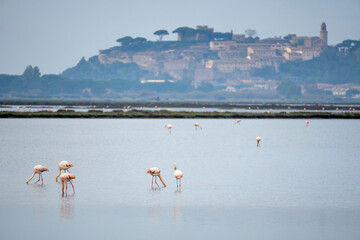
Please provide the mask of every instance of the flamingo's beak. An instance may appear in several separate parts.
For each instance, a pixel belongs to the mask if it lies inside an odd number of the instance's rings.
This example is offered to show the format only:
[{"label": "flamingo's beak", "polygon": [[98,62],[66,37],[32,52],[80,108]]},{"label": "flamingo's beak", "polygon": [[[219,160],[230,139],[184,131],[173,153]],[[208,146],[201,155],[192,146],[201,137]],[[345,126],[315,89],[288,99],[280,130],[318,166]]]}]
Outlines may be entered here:
[{"label": "flamingo's beak", "polygon": [[76,177],[74,175],[70,175],[71,180],[72,179],[75,179]]},{"label": "flamingo's beak", "polygon": [[68,164],[69,167],[73,167],[75,165],[71,164]]},{"label": "flamingo's beak", "polygon": [[152,170],[148,170],[147,173],[150,173],[151,171]]}]

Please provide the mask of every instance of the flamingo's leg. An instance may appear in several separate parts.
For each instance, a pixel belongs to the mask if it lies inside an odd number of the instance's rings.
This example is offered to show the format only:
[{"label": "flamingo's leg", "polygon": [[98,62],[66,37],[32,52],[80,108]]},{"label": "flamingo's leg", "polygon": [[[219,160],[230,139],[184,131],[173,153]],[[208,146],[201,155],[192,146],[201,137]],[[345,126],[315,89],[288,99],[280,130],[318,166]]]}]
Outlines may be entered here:
[{"label": "flamingo's leg", "polygon": [[66,188],[66,197],[67,195],[67,182],[65,182]]},{"label": "flamingo's leg", "polygon": [[157,178],[156,177],[158,176],[155,176],[155,182],[158,187],[160,186],[157,184]]},{"label": "flamingo's leg", "polygon": [[70,173],[68,169],[66,169],[65,172],[68,171],[66,172]]},{"label": "flamingo's leg", "polygon": [[40,181],[40,173],[39,175],[39,180],[34,183],[35,184]]},{"label": "flamingo's leg", "polygon": [[72,186],[74,194],[75,194],[74,185],[73,187],[72,181],[69,181]]},{"label": "flamingo's leg", "polygon": [[42,174],[40,174],[41,179],[41,183],[43,186],[43,179]]},{"label": "flamingo's leg", "polygon": [[179,186],[181,190],[181,177],[179,180]]},{"label": "flamingo's leg", "polygon": [[153,177],[152,175],[152,185],[151,185],[153,189],[153,187],[154,175]]}]

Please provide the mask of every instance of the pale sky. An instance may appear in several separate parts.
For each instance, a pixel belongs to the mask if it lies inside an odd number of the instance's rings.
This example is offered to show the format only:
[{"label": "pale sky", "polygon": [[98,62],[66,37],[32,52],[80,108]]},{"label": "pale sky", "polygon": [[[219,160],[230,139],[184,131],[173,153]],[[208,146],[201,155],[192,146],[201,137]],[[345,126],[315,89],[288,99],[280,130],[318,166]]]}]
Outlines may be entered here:
[{"label": "pale sky", "polygon": [[260,38],[283,36],[292,33],[302,36],[319,36],[321,22],[325,21],[327,25],[329,44],[333,45],[341,42],[346,39],[360,40],[360,0],[253,0],[102,0],[0,0],[0,73],[13,74],[21,74],[27,65],[38,66],[42,74],[59,74],[67,68],[75,66],[83,55],[86,59],[98,54],[98,50],[112,47],[117,45],[116,39],[126,36],[139,37],[144,37],[150,40],[156,40],[157,36],[152,35],[156,30],[163,29],[168,30],[170,36],[165,36],[163,40],[175,40],[177,35],[170,33],[177,28],[186,26],[195,28],[196,25],[208,25],[218,32],[227,32],[233,30],[234,33],[243,34],[246,29],[250,28],[256,30]]}]

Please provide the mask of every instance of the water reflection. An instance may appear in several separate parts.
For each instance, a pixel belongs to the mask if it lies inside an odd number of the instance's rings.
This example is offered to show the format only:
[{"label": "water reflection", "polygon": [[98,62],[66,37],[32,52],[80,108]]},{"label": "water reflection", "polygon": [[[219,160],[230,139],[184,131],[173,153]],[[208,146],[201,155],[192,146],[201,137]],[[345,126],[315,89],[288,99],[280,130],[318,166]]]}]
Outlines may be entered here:
[{"label": "water reflection", "polygon": [[45,185],[39,184],[35,184],[31,185],[33,189],[34,196],[38,199],[42,199],[40,198],[43,197],[45,195],[47,187]]},{"label": "water reflection", "polygon": [[61,197],[61,202],[59,208],[59,214],[60,218],[65,219],[73,219],[74,213],[74,196],[72,195],[73,196]]},{"label": "water reflection", "polygon": [[182,217],[182,212],[181,205],[174,205],[174,221],[175,225],[177,223],[181,223]]},{"label": "water reflection", "polygon": [[181,190],[177,189],[174,193],[174,223],[181,223],[182,217],[181,199]]},{"label": "water reflection", "polygon": [[46,213],[46,208],[42,205],[38,204],[34,204],[32,207],[32,210],[35,217],[39,219]]},{"label": "water reflection", "polygon": [[155,205],[149,206],[148,207],[148,217],[152,219],[160,219],[161,212],[161,208],[160,204]]}]

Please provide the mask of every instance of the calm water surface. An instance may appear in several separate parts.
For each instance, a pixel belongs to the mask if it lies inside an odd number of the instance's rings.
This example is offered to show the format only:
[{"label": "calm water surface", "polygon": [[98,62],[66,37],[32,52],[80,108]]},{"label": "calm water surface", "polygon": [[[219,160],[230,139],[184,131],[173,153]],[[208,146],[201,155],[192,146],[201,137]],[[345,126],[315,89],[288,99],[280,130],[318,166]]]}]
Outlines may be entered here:
[{"label": "calm water surface", "polygon": [[[205,239],[360,239],[360,120],[310,120],[310,125],[305,128],[305,120],[261,120],[245,119],[238,125],[232,120],[193,119],[189,120],[160,119],[0,119],[0,173],[1,179],[0,192],[0,239],[58,239],[68,236],[83,239],[143,239],[155,236],[159,239]],[[76,195],[70,187],[68,197],[61,197],[61,184],[55,182],[58,161],[66,160],[76,165],[69,170],[77,177],[74,181]],[[154,165],[160,168],[167,188],[151,188],[151,177],[145,172]],[[28,185],[24,184],[32,173],[33,165],[41,164],[49,168],[50,172],[43,173],[44,185],[34,185],[35,177]],[[177,191],[173,171],[173,161],[184,172],[182,191]],[[164,127],[168,122],[174,126],[171,135]],[[194,130],[194,122],[199,122],[204,130]],[[256,136],[261,136],[261,147],[256,147]]]}]

